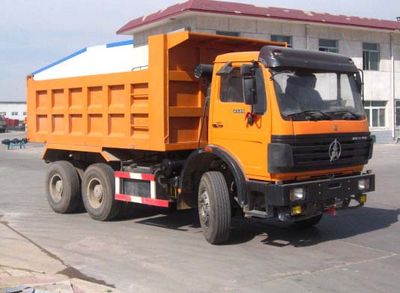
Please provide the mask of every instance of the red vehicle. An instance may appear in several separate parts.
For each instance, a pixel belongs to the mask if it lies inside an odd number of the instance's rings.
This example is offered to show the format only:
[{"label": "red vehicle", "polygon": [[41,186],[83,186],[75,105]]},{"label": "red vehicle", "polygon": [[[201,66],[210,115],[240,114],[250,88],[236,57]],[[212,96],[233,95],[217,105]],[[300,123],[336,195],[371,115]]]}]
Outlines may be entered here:
[{"label": "red vehicle", "polygon": [[6,131],[7,127],[7,122],[5,117],[0,115],[0,133],[4,133]]},{"label": "red vehicle", "polygon": [[5,117],[7,128],[11,128],[14,129],[18,127],[19,125],[19,121],[18,119],[6,118]]}]

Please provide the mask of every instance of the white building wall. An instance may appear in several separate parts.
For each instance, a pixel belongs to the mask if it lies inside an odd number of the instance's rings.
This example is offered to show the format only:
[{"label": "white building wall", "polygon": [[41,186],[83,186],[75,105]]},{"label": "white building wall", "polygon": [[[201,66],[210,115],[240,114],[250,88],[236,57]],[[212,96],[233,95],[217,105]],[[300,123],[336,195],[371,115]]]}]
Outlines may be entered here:
[{"label": "white building wall", "polygon": [[393,142],[394,118],[394,108],[392,88],[392,67],[394,63],[395,73],[395,97],[400,100],[400,32],[392,33],[392,44],[394,56],[394,62],[391,60],[391,33],[386,31],[371,30],[362,28],[345,27],[288,21],[274,20],[262,20],[258,18],[207,14],[191,14],[155,28],[134,34],[134,45],[140,45],[146,42],[148,36],[154,34],[165,33],[184,28],[188,28],[192,31],[214,34],[219,31],[239,32],[240,36],[261,39],[270,39],[272,34],[292,36],[293,48],[319,50],[319,39],[331,39],[338,40],[339,53],[351,57],[358,68],[362,68],[363,64],[362,55],[362,42],[378,43],[380,47],[380,62],[379,71],[365,71],[365,100],[386,101],[386,122],[385,127],[371,129],[379,142]]},{"label": "white building wall", "polygon": [[8,118],[13,119],[19,119],[17,120],[22,121],[25,119],[26,115],[26,103],[5,102],[0,102],[0,115],[3,115]]}]

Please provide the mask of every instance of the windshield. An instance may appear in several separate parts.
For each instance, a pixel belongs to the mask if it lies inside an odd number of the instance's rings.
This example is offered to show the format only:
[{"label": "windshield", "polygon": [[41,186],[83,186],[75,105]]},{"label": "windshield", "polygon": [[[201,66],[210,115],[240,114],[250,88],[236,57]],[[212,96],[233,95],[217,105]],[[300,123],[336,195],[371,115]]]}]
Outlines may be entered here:
[{"label": "windshield", "polygon": [[323,120],[335,119],[354,120],[364,119],[364,111],[362,105],[360,91],[356,81],[355,74],[343,73],[329,73],[287,71],[283,72],[273,72],[273,77],[276,93],[282,116],[286,119],[297,120],[310,120],[314,119]]}]

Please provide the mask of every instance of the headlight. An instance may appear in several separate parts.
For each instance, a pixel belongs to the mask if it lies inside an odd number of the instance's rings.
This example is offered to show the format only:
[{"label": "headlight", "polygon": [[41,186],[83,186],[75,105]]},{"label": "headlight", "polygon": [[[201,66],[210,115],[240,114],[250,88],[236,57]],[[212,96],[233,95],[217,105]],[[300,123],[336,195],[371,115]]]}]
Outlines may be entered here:
[{"label": "headlight", "polygon": [[358,188],[360,191],[367,190],[370,188],[370,180],[366,178],[362,179],[359,179],[358,182]]},{"label": "headlight", "polygon": [[305,193],[304,188],[300,187],[298,187],[290,190],[290,199],[291,201],[300,200],[304,199],[305,195]]}]

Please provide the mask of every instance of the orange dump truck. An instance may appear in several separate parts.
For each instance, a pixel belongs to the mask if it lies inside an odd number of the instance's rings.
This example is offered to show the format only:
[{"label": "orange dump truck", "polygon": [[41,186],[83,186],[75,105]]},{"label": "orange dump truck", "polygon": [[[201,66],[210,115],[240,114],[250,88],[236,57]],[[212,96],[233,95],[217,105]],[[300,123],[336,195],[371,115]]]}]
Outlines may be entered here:
[{"label": "orange dump truck", "polygon": [[350,58],[337,54],[291,49],[284,43],[184,32],[149,37],[148,45],[142,52],[148,59],[145,65],[130,71],[57,78],[37,78],[39,74],[27,76],[28,104],[28,137],[30,141],[45,142],[44,160],[50,164],[46,186],[49,204],[57,213],[67,213],[78,209],[82,203],[91,217],[97,220],[110,220],[118,215],[125,202],[129,202],[180,209],[198,208],[200,221],[206,240],[211,243],[224,243],[229,237],[231,219],[234,214],[265,219],[277,219],[305,227],[317,224],[324,213],[356,206],[362,206],[366,200],[366,192],[374,190],[374,176],[370,171],[362,172],[372,154],[372,142],[362,104],[362,76]]}]

